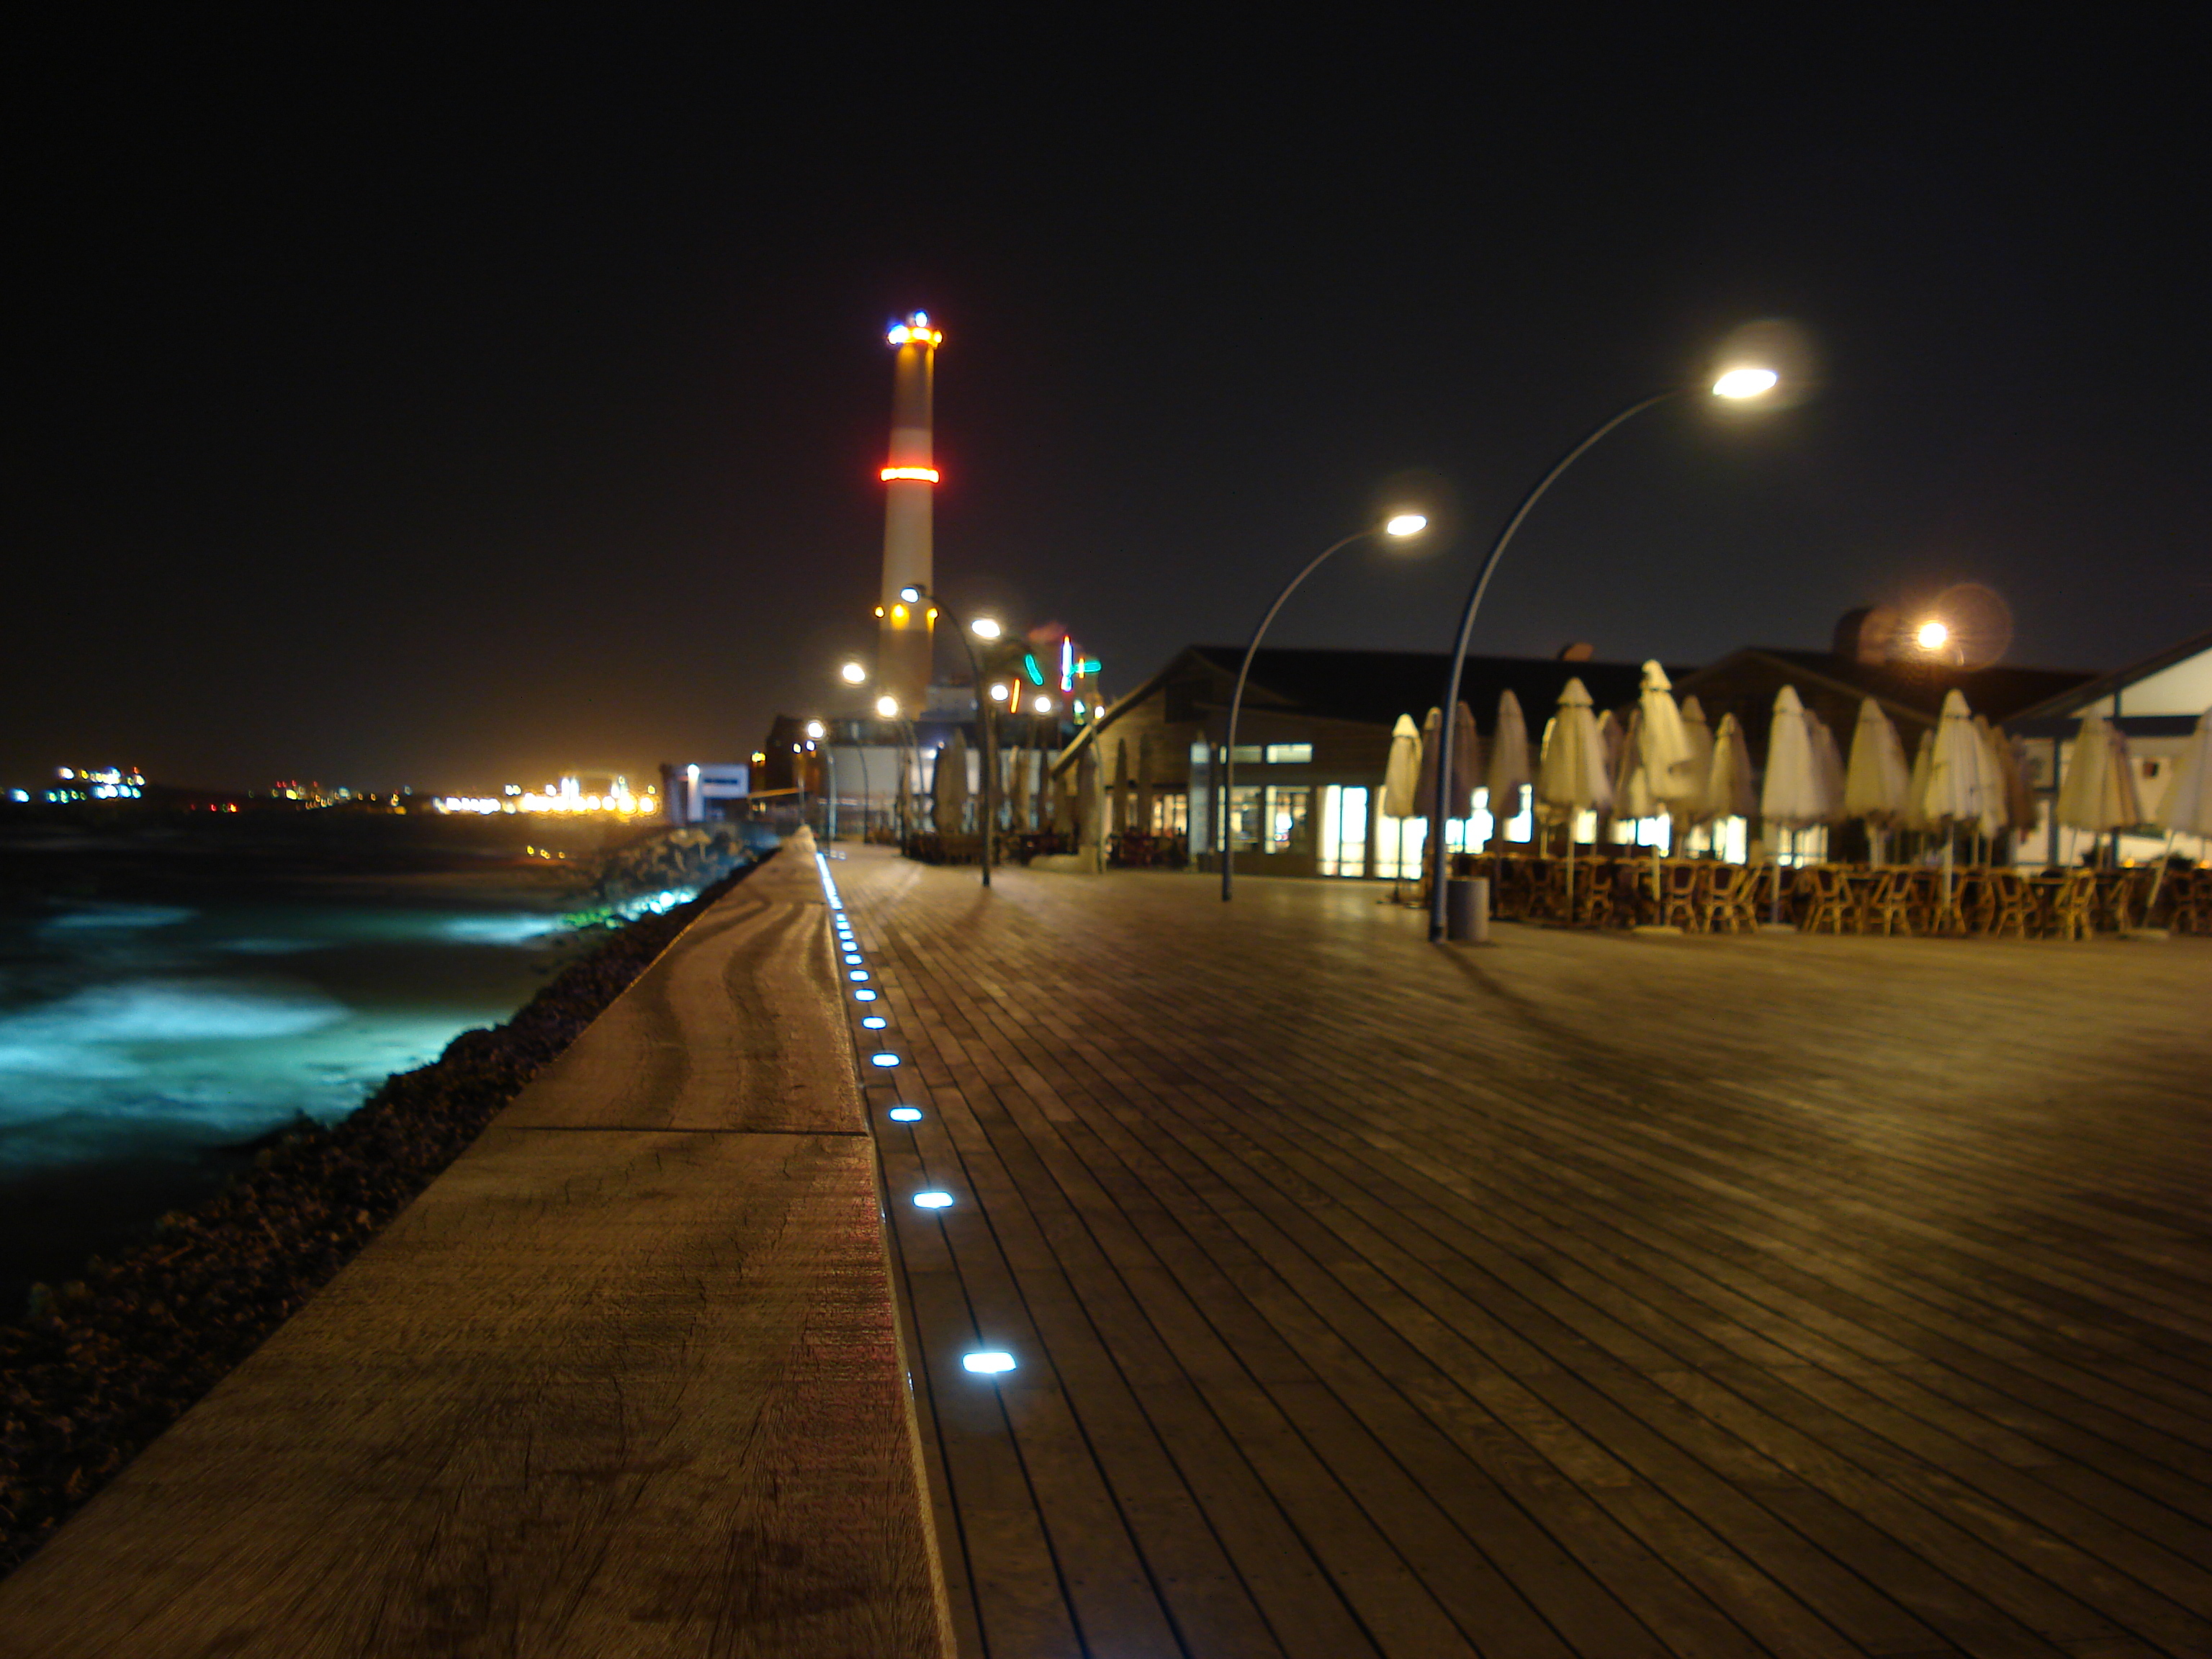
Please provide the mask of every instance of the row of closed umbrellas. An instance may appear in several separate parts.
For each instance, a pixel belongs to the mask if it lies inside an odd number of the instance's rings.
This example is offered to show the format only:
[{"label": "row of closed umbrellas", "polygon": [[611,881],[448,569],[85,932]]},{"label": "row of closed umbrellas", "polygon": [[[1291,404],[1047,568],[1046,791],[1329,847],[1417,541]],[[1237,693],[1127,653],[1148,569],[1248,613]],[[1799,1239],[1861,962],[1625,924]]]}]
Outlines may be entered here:
[{"label": "row of closed umbrellas", "polygon": [[[2035,827],[2039,817],[2021,742],[1993,729],[1955,689],[1947,695],[1936,729],[1924,734],[1910,762],[1897,729],[1873,697],[1863,700],[1846,759],[1832,730],[1784,685],[1771,711],[1765,768],[1755,778],[1745,732],[1732,713],[1712,729],[1694,696],[1677,703],[1662,667],[1646,662],[1638,700],[1624,723],[1596,712],[1580,679],[1569,679],[1532,759],[1526,719],[1512,690],[1504,691],[1488,744],[1479,742],[1472,712],[1458,705],[1447,816],[1468,818],[1478,787],[1492,803],[1517,804],[1527,786],[1540,819],[1570,822],[1586,811],[1630,819],[1669,818],[1678,836],[1690,826],[1729,817],[1753,817],[1790,831],[1857,818],[1876,830],[1964,830],[1985,836]],[[2201,721],[2156,811],[2145,811],[2124,735],[2106,718],[2084,716],[2057,795],[2057,823],[2096,836],[2156,822],[2173,833],[2212,836],[2212,714]],[[1382,812],[1399,818],[1425,817],[1434,799],[1441,711],[1431,709],[1425,730],[1399,717],[1384,781]]]}]

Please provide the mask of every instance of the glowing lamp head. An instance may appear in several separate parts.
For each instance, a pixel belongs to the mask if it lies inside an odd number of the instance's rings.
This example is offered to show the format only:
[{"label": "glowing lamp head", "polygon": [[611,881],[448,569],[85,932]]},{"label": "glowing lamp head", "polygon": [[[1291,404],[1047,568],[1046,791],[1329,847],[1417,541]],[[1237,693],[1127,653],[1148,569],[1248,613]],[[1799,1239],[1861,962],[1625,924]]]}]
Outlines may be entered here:
[{"label": "glowing lamp head", "polygon": [[917,311],[901,322],[895,322],[887,329],[886,340],[892,347],[902,347],[911,343],[934,347],[941,343],[943,337],[941,332],[932,326],[928,314],[925,312]]},{"label": "glowing lamp head", "polygon": [[1427,527],[1428,521],[1424,514],[1417,513],[1401,513],[1390,518],[1383,526],[1386,534],[1393,538],[1404,538],[1419,534]]},{"label": "glowing lamp head", "polygon": [[1049,714],[1052,711],[1053,705],[1050,697],[1042,696],[1036,698],[1033,705],[1036,713],[1039,714]]},{"label": "glowing lamp head", "polygon": [[1759,398],[1773,390],[1779,382],[1779,375],[1771,369],[1762,367],[1747,366],[1729,369],[1717,378],[1711,389],[1715,396],[1728,399],[1740,401]]},{"label": "glowing lamp head", "polygon": [[848,684],[858,685],[865,683],[868,677],[866,670],[862,664],[854,661],[847,663],[840,669],[841,678]]},{"label": "glowing lamp head", "polygon": [[810,720],[805,728],[808,738],[819,740],[824,735],[824,726],[820,720]]},{"label": "glowing lamp head", "polygon": [[971,631],[978,637],[988,640],[995,640],[1000,637],[1003,630],[1000,623],[992,617],[978,617],[970,623]]},{"label": "glowing lamp head", "polygon": [[919,590],[912,586],[900,589],[899,598],[908,604],[919,603],[921,596]]},{"label": "glowing lamp head", "polygon": [[990,688],[989,694],[993,701],[999,702],[1006,702],[1008,699],[1009,689],[1002,684],[994,684]]},{"label": "glowing lamp head", "polygon": [[1932,619],[1923,623],[1916,632],[1915,640],[1919,648],[1925,652],[1933,653],[1942,650],[1949,641],[1950,631],[1942,622]]},{"label": "glowing lamp head", "polygon": [[875,705],[876,712],[879,717],[886,720],[897,718],[899,712],[899,704],[895,697],[887,695],[878,698]]}]

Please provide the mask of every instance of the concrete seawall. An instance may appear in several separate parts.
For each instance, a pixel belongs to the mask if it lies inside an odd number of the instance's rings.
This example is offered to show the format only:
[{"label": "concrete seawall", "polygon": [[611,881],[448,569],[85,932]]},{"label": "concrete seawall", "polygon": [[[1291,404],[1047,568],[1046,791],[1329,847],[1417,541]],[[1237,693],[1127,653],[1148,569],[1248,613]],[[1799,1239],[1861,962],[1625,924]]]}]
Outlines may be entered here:
[{"label": "concrete seawall", "polygon": [[944,1655],[951,1645],[886,1268],[874,1155],[857,1088],[810,841],[801,836],[706,914],[331,1285],[0,1588],[0,1653],[52,1655]]}]

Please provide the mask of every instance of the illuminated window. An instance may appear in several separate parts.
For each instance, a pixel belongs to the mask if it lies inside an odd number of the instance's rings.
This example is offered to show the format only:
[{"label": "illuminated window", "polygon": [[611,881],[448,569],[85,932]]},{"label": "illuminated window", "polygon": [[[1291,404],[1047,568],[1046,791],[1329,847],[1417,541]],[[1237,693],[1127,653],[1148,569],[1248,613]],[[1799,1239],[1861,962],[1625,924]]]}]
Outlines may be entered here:
[{"label": "illuminated window", "polygon": [[1401,819],[1385,816],[1379,818],[1375,872],[1381,878],[1397,880],[1419,879],[1421,874],[1427,823],[1425,818],[1417,817]]},{"label": "illuminated window", "polygon": [[1271,763],[1310,763],[1313,758],[1313,745],[1310,743],[1272,744],[1265,746],[1265,761]]},{"label": "illuminated window", "polygon": [[1236,764],[1257,764],[1262,762],[1265,751],[1263,744],[1239,744],[1233,746],[1233,760]]},{"label": "illuminated window", "polygon": [[1163,790],[1155,792],[1152,805],[1152,822],[1151,833],[1160,836],[1186,836],[1188,832],[1188,795],[1184,792]]},{"label": "illuminated window", "polygon": [[1310,815],[1313,792],[1310,788],[1268,787],[1267,790],[1266,820],[1268,838],[1266,849],[1269,854],[1310,852],[1312,845]]},{"label": "illuminated window", "polygon": [[1328,786],[1322,792],[1323,801],[1318,868],[1320,875],[1358,878],[1366,875],[1366,862],[1370,791],[1363,787]]},{"label": "illuminated window", "polygon": [[1254,851],[1261,846],[1265,808],[1265,790],[1258,786],[1237,786],[1231,790],[1228,817],[1232,851]]}]

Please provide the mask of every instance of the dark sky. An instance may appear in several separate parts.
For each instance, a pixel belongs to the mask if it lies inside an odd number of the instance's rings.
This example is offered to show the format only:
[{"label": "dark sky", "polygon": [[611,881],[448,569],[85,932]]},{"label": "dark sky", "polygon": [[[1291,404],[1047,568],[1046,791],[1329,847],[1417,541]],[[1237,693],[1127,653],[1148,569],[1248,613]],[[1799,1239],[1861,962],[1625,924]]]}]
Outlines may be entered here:
[{"label": "dark sky", "polygon": [[1412,477],[1455,507],[1455,538],[1413,557],[1346,553],[1284,613],[1279,643],[1442,649],[1480,549],[1548,461],[1620,404],[1698,374],[1736,325],[1784,317],[1818,348],[1820,395],[1755,422],[1717,422],[1692,404],[1647,415],[1592,453],[1536,512],[1495,586],[1476,649],[1701,660],[1747,642],[1822,645],[1842,610],[1983,583],[2010,606],[2013,661],[2113,667],[2212,623],[2203,103],[2187,40],[2103,13],[2094,35],[1881,31],[1841,11],[1829,32],[1735,33],[1683,9],[1553,11],[1551,25],[1419,25],[1379,13],[1325,28],[1257,11],[1240,33],[1133,26],[1116,12],[1039,12],[1040,23],[775,33],[538,19],[502,28],[363,11],[228,26],[56,7],[13,39],[14,337],[0,783],[31,783],[57,763],[137,763],[161,779],[260,787],[278,777],[476,790],[576,769],[744,757],[775,714],[837,708],[836,663],[872,637],[892,316],[921,305],[939,319],[938,584],[950,601],[1070,624],[1124,690],[1184,642],[1241,640],[1281,580]]}]

